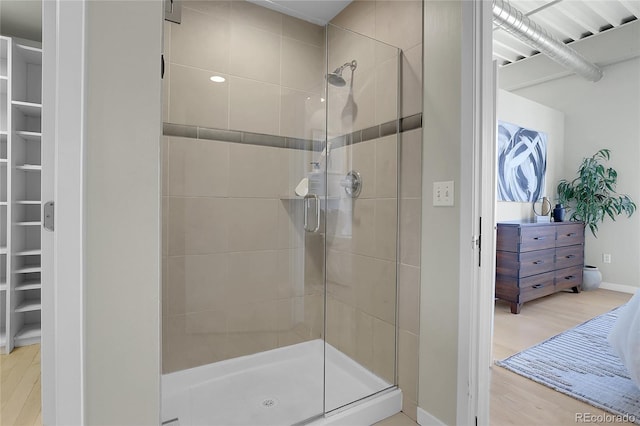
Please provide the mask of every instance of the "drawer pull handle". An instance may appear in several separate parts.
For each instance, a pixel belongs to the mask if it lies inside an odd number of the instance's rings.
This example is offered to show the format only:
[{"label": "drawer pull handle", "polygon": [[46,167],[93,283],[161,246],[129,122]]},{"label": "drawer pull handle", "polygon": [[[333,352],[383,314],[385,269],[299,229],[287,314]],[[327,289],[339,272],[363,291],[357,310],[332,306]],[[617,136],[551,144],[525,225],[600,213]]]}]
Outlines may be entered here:
[{"label": "drawer pull handle", "polygon": [[570,233],[566,234],[567,237],[571,237],[576,235],[576,233]]},{"label": "drawer pull handle", "polygon": [[575,258],[577,256],[573,255],[569,255],[565,256],[567,259]]},{"label": "drawer pull handle", "polygon": [[533,264],[535,265],[542,264],[545,262],[542,260],[537,260],[539,261],[534,261]]},{"label": "drawer pull handle", "polygon": [[541,288],[545,285],[541,284],[535,284],[537,285],[533,285],[532,288],[537,289]]},{"label": "drawer pull handle", "polygon": [[543,240],[546,238],[544,237],[535,237],[532,239],[537,240]]},{"label": "drawer pull handle", "polygon": [[571,275],[569,276],[565,276],[564,279],[567,280],[571,280],[575,278],[575,276]]}]

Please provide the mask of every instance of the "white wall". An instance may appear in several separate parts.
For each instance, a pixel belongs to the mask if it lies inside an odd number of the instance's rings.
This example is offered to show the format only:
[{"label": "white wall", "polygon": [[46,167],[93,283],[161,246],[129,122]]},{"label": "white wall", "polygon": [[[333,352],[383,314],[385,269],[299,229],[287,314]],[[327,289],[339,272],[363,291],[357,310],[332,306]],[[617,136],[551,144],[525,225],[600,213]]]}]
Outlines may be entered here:
[{"label": "white wall", "polygon": [[426,1],[424,5],[424,92],[422,186],[422,236],[421,267],[420,352],[418,404],[420,408],[446,424],[456,424],[458,337],[459,272],[460,201],[458,189],[455,199],[455,207],[433,207],[432,202],[433,182],[453,180],[456,185],[460,184],[461,164],[461,63],[462,1]]},{"label": "white wall", "polygon": [[[497,116],[498,120],[518,125],[522,127],[547,133],[547,169],[543,196],[547,196],[554,206],[555,204],[557,183],[562,175],[564,148],[564,114],[561,112],[506,91],[499,89],[497,103]],[[534,214],[531,203],[497,201],[496,210],[496,221],[532,219]]]},{"label": "white wall", "polygon": [[85,284],[85,423],[93,425],[159,425],[160,419],[160,159],[161,103],[160,57],[162,48],[162,1],[86,1],[86,60],[85,215],[86,221]]},{"label": "white wall", "polygon": [[[565,112],[565,123],[564,178],[573,178],[582,158],[593,155],[600,148],[610,148],[612,157],[609,165],[617,169],[619,176],[618,192],[629,194],[636,203],[640,202],[640,126],[640,57],[605,67],[604,79],[594,84],[574,75],[518,90],[514,93]],[[623,216],[615,222],[608,220],[601,225],[597,240],[587,231],[585,254],[586,263],[600,267],[605,282],[640,288],[640,213],[636,213],[630,220]],[[611,253],[612,264],[602,264],[602,253]]]}]

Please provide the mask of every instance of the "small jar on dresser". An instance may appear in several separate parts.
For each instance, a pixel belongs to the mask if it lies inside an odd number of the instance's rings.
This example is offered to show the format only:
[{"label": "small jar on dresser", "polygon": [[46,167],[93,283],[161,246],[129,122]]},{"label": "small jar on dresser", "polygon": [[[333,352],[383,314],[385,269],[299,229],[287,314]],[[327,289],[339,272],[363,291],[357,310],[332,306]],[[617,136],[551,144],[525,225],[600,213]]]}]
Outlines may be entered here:
[{"label": "small jar on dresser", "polygon": [[519,314],[523,303],[567,289],[571,289],[576,293],[580,293],[584,261],[584,222],[562,222],[540,223],[521,221],[512,221],[497,223],[496,258],[496,270],[495,297],[509,302],[512,314]]}]

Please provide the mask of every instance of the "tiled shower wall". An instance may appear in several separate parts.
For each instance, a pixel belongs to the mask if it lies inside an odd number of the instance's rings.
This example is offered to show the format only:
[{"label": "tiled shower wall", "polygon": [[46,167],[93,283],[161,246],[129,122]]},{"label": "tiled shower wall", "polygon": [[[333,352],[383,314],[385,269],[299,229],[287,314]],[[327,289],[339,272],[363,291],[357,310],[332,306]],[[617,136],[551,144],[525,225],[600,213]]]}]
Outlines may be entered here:
[{"label": "tiled shower wall", "polygon": [[[191,138],[165,137],[163,149],[163,233],[163,369],[166,373],[322,337],[323,316],[322,270],[316,259],[304,259],[301,201],[293,199],[293,189],[306,172],[311,157],[308,151],[195,138],[195,133]],[[265,136],[254,135],[267,141],[274,135],[311,139],[318,134],[324,139],[324,106],[320,100],[324,76],[324,28],[241,1],[183,1],[182,24],[165,23],[165,60],[168,65],[165,77],[164,122],[259,133]],[[226,83],[213,83],[208,78],[214,74],[226,77]]]},{"label": "tiled shower wall", "polygon": [[[403,392],[403,411],[415,420],[417,407],[418,347],[420,304],[420,242],[422,129],[417,129],[402,133],[401,139],[400,178],[400,251],[398,306],[399,311],[398,380]],[[336,25],[360,33],[402,49],[402,96],[401,115],[405,117],[422,112],[422,51],[422,1],[410,0],[375,1],[371,0],[355,0],[331,21]],[[353,323],[357,327],[366,328],[371,321],[361,314]],[[377,214],[368,209],[362,208],[364,217]],[[381,143],[377,140],[376,147],[370,145],[369,149],[372,153]],[[375,87],[379,88],[385,82],[377,81]],[[330,279],[332,274],[330,265],[328,271]],[[376,232],[383,232],[376,227]],[[374,340],[373,347],[378,346]],[[384,270],[376,271],[385,274]],[[361,145],[372,144],[366,142]]]}]

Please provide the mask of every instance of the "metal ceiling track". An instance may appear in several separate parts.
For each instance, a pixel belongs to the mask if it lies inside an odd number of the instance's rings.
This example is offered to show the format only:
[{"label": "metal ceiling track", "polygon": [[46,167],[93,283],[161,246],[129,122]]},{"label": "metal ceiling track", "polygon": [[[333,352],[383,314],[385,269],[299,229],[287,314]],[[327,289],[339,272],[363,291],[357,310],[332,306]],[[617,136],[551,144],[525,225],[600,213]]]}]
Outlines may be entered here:
[{"label": "metal ceiling track", "polygon": [[548,33],[545,29],[533,21],[519,10],[504,0],[493,0],[492,8],[493,12],[493,22],[534,49],[543,53],[556,62],[586,79],[593,82],[599,81],[603,76],[602,70],[579,53]]}]

